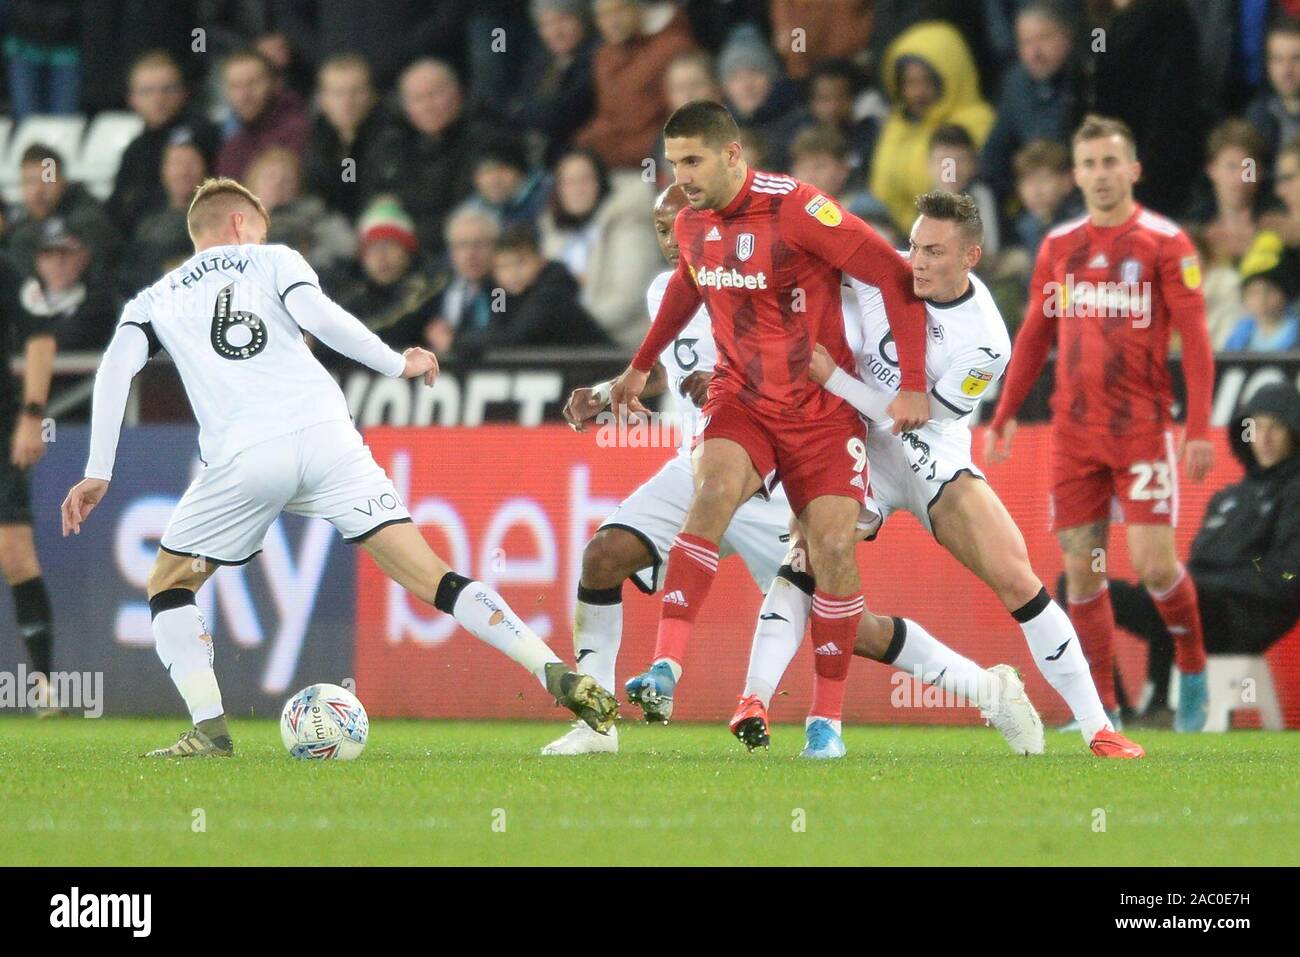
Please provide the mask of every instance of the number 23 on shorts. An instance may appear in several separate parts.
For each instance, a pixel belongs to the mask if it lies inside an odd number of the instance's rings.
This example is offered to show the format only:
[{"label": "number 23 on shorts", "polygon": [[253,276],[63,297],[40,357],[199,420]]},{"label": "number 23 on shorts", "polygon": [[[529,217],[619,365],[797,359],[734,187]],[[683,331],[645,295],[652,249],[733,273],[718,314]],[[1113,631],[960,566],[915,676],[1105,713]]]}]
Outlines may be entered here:
[{"label": "number 23 on shorts", "polygon": [[1128,497],[1131,501],[1159,501],[1168,499],[1173,493],[1173,476],[1169,461],[1135,462],[1129,468],[1129,474],[1134,478],[1129,488]]}]

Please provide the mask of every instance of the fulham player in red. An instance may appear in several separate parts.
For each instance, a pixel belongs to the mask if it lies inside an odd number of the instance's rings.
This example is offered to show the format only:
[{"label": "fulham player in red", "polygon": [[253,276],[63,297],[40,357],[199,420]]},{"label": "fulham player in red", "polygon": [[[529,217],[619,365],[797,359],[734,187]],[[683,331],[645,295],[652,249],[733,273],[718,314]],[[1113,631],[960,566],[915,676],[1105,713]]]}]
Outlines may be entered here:
[{"label": "fulham player in red", "polygon": [[814,714],[838,722],[863,599],[853,550],[866,488],[865,430],[856,410],[809,379],[809,363],[815,342],[825,345],[835,363],[847,371],[854,367],[841,312],[841,272],[881,288],[900,362],[901,392],[889,409],[897,431],[915,428],[930,418],[924,366],[925,312],[912,290],[909,269],[887,242],[830,197],[788,176],[750,170],[743,157],[736,122],[723,105],[695,100],[678,109],[664,126],[665,153],[689,202],[674,222],[680,257],[652,326],[632,362],[611,389],[611,405],[621,413],[645,411],[638,399],[657,357],[677,336],[703,301],[711,317],[718,358],[693,451],[694,494],[685,523],[670,550],[654,662],[649,670],[626,683],[628,696],[651,721],[668,721],[693,623],[716,573],[720,541],[739,505],[755,494],[767,494],[778,480],[784,487],[819,576],[811,611],[815,652]]},{"label": "fulham player in red", "polygon": [[[1178,509],[1178,459],[1185,459],[1188,477],[1199,482],[1212,466],[1212,446],[1207,436],[1214,374],[1197,254],[1180,227],[1134,202],[1133,187],[1141,173],[1132,133],[1122,121],[1089,115],[1073,137],[1074,177],[1085,198],[1088,215],[1056,227],[1044,241],[1034,271],[1024,325],[1019,333],[997,411],[986,436],[986,459],[995,463],[1009,456],[1017,411],[1042,370],[1051,346],[1057,347],[1056,380],[1052,404],[1052,521],[1064,554],[1070,616],[1084,646],[1097,687],[1113,722],[1117,714],[1114,675],[1114,619],[1108,593],[1105,558],[1111,520],[1125,522],[1131,559],[1173,637],[1181,680],[1177,730],[1200,731],[1206,716],[1205,656],[1196,592],[1176,554],[1174,531]],[[1187,400],[1184,433],[1176,450],[1171,428],[1172,391],[1166,359],[1172,332],[1180,334]]]}]

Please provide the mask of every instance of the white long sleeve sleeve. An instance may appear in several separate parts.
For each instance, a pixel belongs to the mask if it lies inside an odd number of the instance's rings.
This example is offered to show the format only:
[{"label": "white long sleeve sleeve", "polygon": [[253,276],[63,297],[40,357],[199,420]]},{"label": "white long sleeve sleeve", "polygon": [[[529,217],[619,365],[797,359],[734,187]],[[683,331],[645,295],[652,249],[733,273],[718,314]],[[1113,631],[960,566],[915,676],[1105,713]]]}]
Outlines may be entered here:
[{"label": "white long sleeve sleeve", "polygon": [[93,393],[90,445],[85,477],[111,481],[121,428],[133,378],[149,360],[149,338],[142,325],[129,322],[119,325],[102,358],[96,375]]},{"label": "white long sleeve sleeve", "polygon": [[[848,402],[864,416],[877,423],[892,422],[886,409],[898,393],[888,394],[872,388],[857,378],[837,368],[823,387]],[[946,422],[969,415],[973,409],[960,407],[943,400],[933,388],[930,393],[930,420],[940,422]]]},{"label": "white long sleeve sleeve", "polygon": [[317,287],[308,283],[299,283],[287,290],[284,301],[286,309],[301,328],[310,333],[334,351],[389,377],[399,377],[405,369],[405,358],[388,346],[359,320],[334,302]]},{"label": "white long sleeve sleeve", "polygon": [[860,414],[875,422],[887,421],[889,417],[886,409],[895,396],[875,389],[841,369],[836,368],[824,386],[826,390],[850,403]]}]

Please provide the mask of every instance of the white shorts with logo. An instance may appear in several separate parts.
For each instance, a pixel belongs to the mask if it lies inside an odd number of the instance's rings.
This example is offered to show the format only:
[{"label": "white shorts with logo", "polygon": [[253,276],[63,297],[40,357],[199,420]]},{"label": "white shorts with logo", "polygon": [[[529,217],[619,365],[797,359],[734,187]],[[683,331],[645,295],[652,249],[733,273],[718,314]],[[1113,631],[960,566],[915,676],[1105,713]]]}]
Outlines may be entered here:
[{"label": "white shorts with logo", "polygon": [[203,468],[183,495],[162,536],[161,547],[172,554],[201,557],[217,564],[241,565],[260,552],[267,529],[283,511],[328,520],[348,542],[358,542],[386,525],[412,520],[389,478],[376,462],[351,421],[328,421],[246,448],[224,463]]},{"label": "white shorts with logo", "polygon": [[933,533],[929,512],[930,506],[937,501],[946,485],[964,472],[983,479],[985,474],[972,462],[970,429],[960,428],[946,431],[927,426],[900,436],[892,435],[887,428],[872,424],[869,428],[866,446],[870,479],[867,505],[863,508],[858,524],[872,539],[892,512],[902,510],[911,512],[928,532]]},{"label": "white shorts with logo", "polygon": [[[673,458],[622,502],[600,528],[623,528],[640,539],[653,556],[653,564],[634,574],[632,581],[643,593],[652,594],[662,586],[669,551],[684,522],[695,491],[690,460],[680,455]],[[779,486],[768,501],[756,496],[743,503],[733,517],[721,542],[720,558],[735,554],[741,557],[762,593],[766,593],[782,564],[789,544],[790,505]]]}]

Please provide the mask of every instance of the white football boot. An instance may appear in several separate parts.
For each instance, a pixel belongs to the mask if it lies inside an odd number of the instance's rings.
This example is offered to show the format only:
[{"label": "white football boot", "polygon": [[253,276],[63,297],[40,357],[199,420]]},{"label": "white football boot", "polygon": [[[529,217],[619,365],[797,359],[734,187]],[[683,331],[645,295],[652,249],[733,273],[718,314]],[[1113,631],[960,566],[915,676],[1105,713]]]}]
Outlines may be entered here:
[{"label": "white football boot", "polygon": [[571,730],[542,748],[541,754],[549,756],[561,756],[597,753],[618,753],[618,732],[616,726],[610,728],[607,734],[602,735],[589,727],[585,722],[575,722]]},{"label": "white football boot", "polygon": [[1025,693],[1024,684],[1015,668],[1007,664],[999,664],[988,669],[988,673],[998,679],[990,701],[981,706],[980,711],[982,717],[1002,735],[1014,752],[1021,755],[1042,754],[1044,750],[1044,732],[1040,717]]}]

